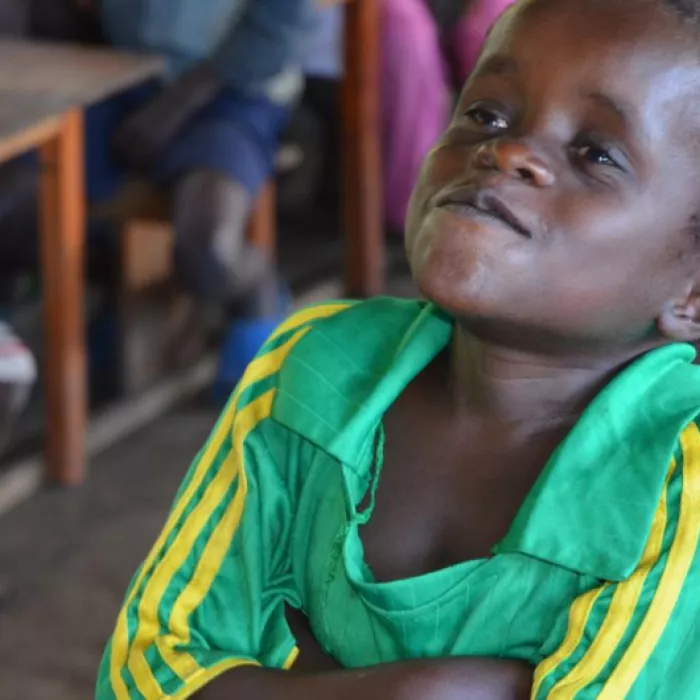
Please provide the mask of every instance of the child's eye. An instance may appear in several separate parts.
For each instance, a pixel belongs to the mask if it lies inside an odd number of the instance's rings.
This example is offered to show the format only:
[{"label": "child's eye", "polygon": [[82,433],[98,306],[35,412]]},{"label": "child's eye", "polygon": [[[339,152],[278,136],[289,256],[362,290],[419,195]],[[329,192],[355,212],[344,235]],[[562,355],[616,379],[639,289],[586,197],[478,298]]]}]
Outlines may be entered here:
[{"label": "child's eye", "polygon": [[619,167],[618,163],[614,159],[607,150],[602,147],[592,143],[588,143],[574,146],[573,150],[575,154],[580,160],[593,165]]},{"label": "child's eye", "polygon": [[476,105],[467,110],[465,114],[472,121],[482,127],[495,131],[508,129],[509,125],[508,120],[503,116],[492,110],[482,105]]}]

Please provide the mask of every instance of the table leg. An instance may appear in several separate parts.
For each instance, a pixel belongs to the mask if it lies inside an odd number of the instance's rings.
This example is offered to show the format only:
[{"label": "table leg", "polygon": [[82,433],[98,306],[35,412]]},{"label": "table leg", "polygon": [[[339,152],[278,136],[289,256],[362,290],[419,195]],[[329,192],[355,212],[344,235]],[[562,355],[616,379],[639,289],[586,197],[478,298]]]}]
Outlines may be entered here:
[{"label": "table leg", "polygon": [[85,216],[83,133],[83,112],[75,111],[64,116],[59,134],[41,148],[42,166],[40,214],[45,341],[47,349],[46,375],[47,417],[47,462],[49,479],[62,485],[77,485],[85,478],[85,434],[87,411],[84,304],[84,272]]},{"label": "table leg", "polygon": [[266,252],[271,259],[275,259],[277,250],[276,229],[276,214],[275,187],[273,182],[268,182],[261,191],[257,200],[253,205],[246,234],[249,242]]},{"label": "table leg", "polygon": [[384,285],[384,240],[381,192],[380,123],[380,89],[379,16],[377,0],[355,0],[346,5],[345,56],[346,73],[343,83],[344,196],[345,200],[344,226],[347,239],[347,286],[349,296],[366,297],[380,293]]}]

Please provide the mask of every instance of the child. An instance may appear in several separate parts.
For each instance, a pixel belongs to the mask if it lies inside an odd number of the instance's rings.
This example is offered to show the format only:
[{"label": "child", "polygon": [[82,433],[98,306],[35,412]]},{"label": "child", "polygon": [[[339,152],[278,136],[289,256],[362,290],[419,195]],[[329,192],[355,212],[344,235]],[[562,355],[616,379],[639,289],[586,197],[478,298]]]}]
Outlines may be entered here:
[{"label": "child", "polygon": [[132,584],[101,670],[97,698],[188,698],[206,685],[205,698],[416,700],[535,698],[697,698],[700,648],[700,427],[700,370],[689,342],[700,339],[700,69],[698,0],[522,0],[497,23],[446,132],[425,161],[408,216],[407,249],[416,281],[427,302],[389,300],[322,305],[294,316],[273,335],[249,369],[177,496],[164,530]]},{"label": "child", "polygon": [[463,84],[473,69],[487,33],[496,20],[514,0],[380,0],[382,67],[382,135],[384,178],[384,204],[387,223],[393,231],[403,231],[408,203],[422,161],[449,121],[452,95],[456,84]]}]

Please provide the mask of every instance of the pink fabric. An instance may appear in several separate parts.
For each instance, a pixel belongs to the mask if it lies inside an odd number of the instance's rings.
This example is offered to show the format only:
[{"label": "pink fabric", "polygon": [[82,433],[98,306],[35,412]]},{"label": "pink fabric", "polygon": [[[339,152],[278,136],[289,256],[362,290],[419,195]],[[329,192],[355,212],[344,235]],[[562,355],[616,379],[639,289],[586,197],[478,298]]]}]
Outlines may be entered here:
[{"label": "pink fabric", "polygon": [[446,80],[446,72],[440,49],[440,39],[438,30],[423,0],[381,0],[380,22],[382,59],[382,121],[385,217],[389,226],[403,230],[407,204],[423,158],[443,129],[448,117],[449,93]]},{"label": "pink fabric", "polygon": [[449,36],[450,49],[453,54],[460,81],[465,82],[475,67],[488,32],[499,17],[516,0],[476,0]]},{"label": "pink fabric", "polygon": [[[402,230],[409,199],[423,159],[446,126],[450,108],[450,87],[438,29],[423,0],[381,0],[380,26],[382,41],[382,108],[384,199],[386,222],[393,228]],[[515,0],[474,0],[470,10],[448,38],[459,76],[466,78],[473,68],[488,30],[502,11]]]}]

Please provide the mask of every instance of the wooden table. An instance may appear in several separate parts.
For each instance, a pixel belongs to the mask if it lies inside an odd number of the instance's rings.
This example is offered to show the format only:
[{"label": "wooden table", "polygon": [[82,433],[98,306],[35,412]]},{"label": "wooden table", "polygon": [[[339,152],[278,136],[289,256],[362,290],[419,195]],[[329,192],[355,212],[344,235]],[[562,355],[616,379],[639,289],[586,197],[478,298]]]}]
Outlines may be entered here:
[{"label": "wooden table", "polygon": [[91,104],[162,73],[164,63],[158,58],[120,54],[114,51],[26,41],[2,40],[0,44],[0,163],[31,150],[40,149],[42,166],[40,206],[41,265],[47,350],[46,384],[47,406],[47,466],[50,479],[62,485],[79,484],[85,476],[84,440],[87,415],[87,393],[84,309],[85,196],[84,192],[83,109]]}]

